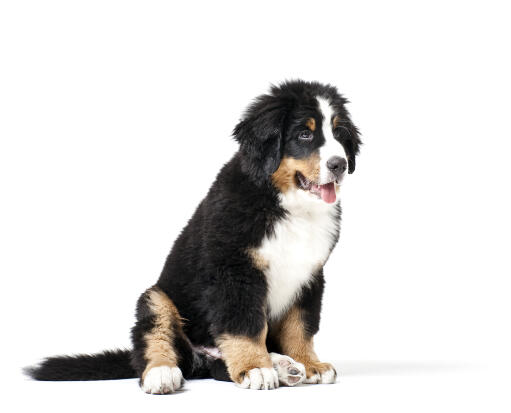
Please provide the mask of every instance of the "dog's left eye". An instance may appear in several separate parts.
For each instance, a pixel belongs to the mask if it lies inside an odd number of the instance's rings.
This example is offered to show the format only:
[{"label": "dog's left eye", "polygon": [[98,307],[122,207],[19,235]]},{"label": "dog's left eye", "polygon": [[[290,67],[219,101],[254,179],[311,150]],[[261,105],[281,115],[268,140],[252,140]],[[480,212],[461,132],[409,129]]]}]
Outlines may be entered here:
[{"label": "dog's left eye", "polygon": [[312,131],[308,130],[307,130],[300,132],[300,134],[298,135],[298,139],[304,141],[310,141],[313,139],[313,135]]}]

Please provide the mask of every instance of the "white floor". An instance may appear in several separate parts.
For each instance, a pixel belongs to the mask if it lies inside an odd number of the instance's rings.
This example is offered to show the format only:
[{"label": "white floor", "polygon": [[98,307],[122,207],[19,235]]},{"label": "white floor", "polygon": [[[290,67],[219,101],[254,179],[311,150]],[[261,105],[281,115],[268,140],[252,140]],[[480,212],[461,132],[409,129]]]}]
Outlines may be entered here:
[{"label": "white floor", "polygon": [[299,411],[323,410],[347,412],[511,412],[509,378],[505,366],[495,367],[463,363],[396,361],[342,361],[334,363],[342,373],[337,383],[332,385],[302,385],[295,388],[282,388],[272,391],[256,391],[239,389],[232,384],[210,380],[196,380],[187,382],[184,390],[176,394],[164,396],[146,395],[139,390],[136,380],[125,380],[102,382],[68,382],[62,383],[30,381],[19,375],[14,386],[10,386],[6,396],[16,403],[15,411],[62,412],[84,412],[105,411],[128,412],[174,411],[178,408],[188,412],[209,411],[235,412],[244,411]]}]

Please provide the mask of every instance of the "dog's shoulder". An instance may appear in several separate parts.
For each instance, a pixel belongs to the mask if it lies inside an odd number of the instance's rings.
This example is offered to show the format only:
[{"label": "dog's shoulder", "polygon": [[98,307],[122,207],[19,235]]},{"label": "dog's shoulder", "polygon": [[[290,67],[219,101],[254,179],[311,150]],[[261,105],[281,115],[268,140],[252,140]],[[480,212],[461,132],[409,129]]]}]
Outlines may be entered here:
[{"label": "dog's shoulder", "polygon": [[283,219],[286,213],[279,200],[279,192],[271,185],[257,185],[243,172],[239,152],[221,169],[200,207],[200,214],[202,221],[206,222],[207,236],[203,239],[207,244],[211,243],[220,244],[230,250],[244,251],[248,248],[259,245],[265,236],[273,231],[274,226]]}]

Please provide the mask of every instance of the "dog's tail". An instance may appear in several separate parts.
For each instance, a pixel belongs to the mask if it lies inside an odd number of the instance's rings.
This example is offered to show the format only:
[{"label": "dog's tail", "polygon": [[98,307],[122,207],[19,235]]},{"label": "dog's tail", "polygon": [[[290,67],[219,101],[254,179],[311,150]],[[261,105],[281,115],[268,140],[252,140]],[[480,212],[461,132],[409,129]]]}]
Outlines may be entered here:
[{"label": "dog's tail", "polygon": [[[34,379],[42,381],[75,381],[108,380],[136,378],[139,376],[131,364],[131,350],[107,350],[100,353],[92,354],[81,354],[69,356],[57,356],[44,359],[39,365],[23,368],[24,373]],[[182,360],[179,364],[186,379],[216,377],[223,377],[225,368],[221,363],[216,363],[212,369],[214,359],[207,355],[193,350],[188,359]]]},{"label": "dog's tail", "polygon": [[38,366],[28,367],[24,369],[24,373],[36,380],[49,381],[70,381],[103,380],[124,379],[138,377],[131,365],[131,350],[108,350],[95,354],[82,354],[70,356],[62,356],[50,357],[43,360]]}]

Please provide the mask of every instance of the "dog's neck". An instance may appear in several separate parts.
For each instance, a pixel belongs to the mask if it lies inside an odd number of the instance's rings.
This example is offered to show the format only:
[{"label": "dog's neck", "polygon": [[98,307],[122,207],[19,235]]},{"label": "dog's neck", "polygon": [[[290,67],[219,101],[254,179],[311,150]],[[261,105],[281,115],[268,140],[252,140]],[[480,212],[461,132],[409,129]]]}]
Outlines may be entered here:
[{"label": "dog's neck", "polygon": [[335,214],[339,204],[339,198],[338,196],[336,202],[330,204],[312,196],[304,191],[297,189],[291,189],[284,193],[280,194],[279,198],[281,206],[291,214],[297,216],[310,216],[311,218],[317,214]]}]

